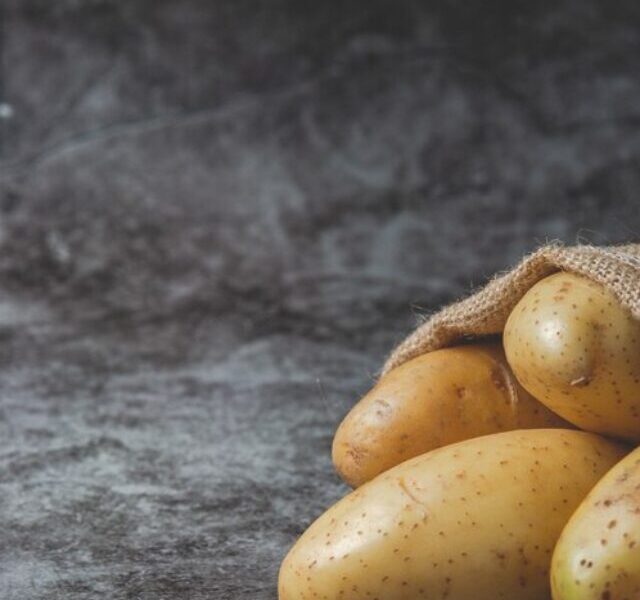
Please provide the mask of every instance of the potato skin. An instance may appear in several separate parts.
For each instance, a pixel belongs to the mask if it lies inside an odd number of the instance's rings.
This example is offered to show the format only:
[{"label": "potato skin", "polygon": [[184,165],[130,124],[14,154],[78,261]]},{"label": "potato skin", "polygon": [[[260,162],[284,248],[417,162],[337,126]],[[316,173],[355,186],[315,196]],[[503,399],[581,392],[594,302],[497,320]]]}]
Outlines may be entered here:
[{"label": "potato skin", "polygon": [[417,457],[389,470],[342,499],[310,526],[285,558],[279,574],[279,599],[413,600],[443,598],[450,600],[539,600],[550,597],[549,568],[552,550],[567,519],[594,484],[625,453],[622,447],[599,436],[573,430],[543,429],[505,432],[464,441]]},{"label": "potato skin", "polygon": [[640,325],[604,287],[577,275],[561,272],[545,278],[532,287],[514,308],[506,323],[503,339],[507,359],[516,377],[529,392],[556,413],[582,429],[634,441],[640,441]]},{"label": "potato skin", "polygon": [[343,479],[353,487],[357,487],[386,470],[404,461],[439,447],[478,436],[515,429],[557,427],[571,427],[568,423],[550,411],[531,396],[520,386],[508,367],[500,342],[442,349],[417,357],[391,371],[351,409],[340,425],[334,438],[332,452],[334,465]]},{"label": "potato skin", "polygon": [[573,515],[564,529],[553,555],[551,577],[554,600],[633,600],[640,597],[640,449],[636,449],[608,472],[590,493]]}]

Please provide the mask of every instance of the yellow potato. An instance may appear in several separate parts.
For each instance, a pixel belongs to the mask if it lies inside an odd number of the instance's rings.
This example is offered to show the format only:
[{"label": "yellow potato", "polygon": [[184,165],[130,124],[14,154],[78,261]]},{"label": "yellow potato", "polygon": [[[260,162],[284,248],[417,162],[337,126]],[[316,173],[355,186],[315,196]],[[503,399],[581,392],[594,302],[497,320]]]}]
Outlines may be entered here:
[{"label": "yellow potato", "polygon": [[312,524],[285,558],[279,574],[279,600],[418,600],[423,599],[474,600],[542,600],[550,596],[549,569],[553,548],[561,531],[574,510],[595,483],[625,453],[623,447],[594,434],[564,429],[542,429],[505,432],[468,440],[416,457],[390,470],[346,496]]},{"label": "yellow potato", "polygon": [[333,443],[333,462],[344,481],[355,487],[368,481],[382,472],[408,459],[439,447],[478,436],[515,429],[571,426],[530,396],[517,382],[506,362],[500,342],[443,349],[417,357],[398,367],[381,379],[376,386],[355,405],[338,428]]},{"label": "yellow potato", "polygon": [[640,442],[640,324],[603,287],[579,276],[562,272],[545,278],[532,287],[515,307],[506,324],[503,339],[507,359],[520,383],[534,396],[555,412],[582,429]]},{"label": "yellow potato", "polygon": [[565,527],[553,555],[551,577],[554,600],[637,600],[640,596],[640,450],[637,449],[610,470],[586,498]]}]

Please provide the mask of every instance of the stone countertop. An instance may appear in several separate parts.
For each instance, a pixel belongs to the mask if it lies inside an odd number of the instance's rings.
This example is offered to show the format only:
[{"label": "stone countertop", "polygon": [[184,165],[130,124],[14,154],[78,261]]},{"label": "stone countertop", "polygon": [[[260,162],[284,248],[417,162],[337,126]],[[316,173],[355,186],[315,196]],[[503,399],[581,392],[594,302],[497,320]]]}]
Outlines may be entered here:
[{"label": "stone countertop", "polygon": [[3,5],[0,137],[0,593],[2,600],[112,599],[275,600],[277,568],[286,550],[315,516],[347,491],[331,469],[330,448],[333,430],[356,398],[370,386],[387,351],[410,330],[417,316],[464,294],[544,240],[611,242],[638,239],[640,174],[640,12],[635,2],[485,3],[356,0],[352,2],[228,1],[7,0]]}]

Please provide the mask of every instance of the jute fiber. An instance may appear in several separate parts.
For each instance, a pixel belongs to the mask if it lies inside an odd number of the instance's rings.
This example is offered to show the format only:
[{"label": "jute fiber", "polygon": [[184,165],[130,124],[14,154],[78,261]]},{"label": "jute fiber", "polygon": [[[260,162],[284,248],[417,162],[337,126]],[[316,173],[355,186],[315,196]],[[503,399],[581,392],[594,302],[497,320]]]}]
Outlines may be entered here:
[{"label": "jute fiber", "polygon": [[526,257],[513,269],[492,279],[488,284],[467,298],[445,307],[431,316],[394,349],[384,365],[382,374],[423,353],[450,346],[465,339],[500,334],[512,309],[522,297],[536,282],[557,271],[566,271],[581,275],[601,284],[613,293],[620,303],[630,311],[635,318],[640,319],[640,244],[598,247],[589,245],[565,246],[558,244],[545,245]]}]

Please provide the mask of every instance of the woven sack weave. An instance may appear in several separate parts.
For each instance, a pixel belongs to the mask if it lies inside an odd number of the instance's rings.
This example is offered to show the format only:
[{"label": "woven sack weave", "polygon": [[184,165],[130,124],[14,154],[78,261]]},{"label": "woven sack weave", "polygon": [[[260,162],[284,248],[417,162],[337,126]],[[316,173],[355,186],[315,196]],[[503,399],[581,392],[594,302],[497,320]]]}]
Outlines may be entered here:
[{"label": "woven sack weave", "polygon": [[449,346],[466,339],[500,334],[512,309],[522,297],[536,282],[557,271],[566,271],[584,276],[602,285],[614,294],[620,303],[630,310],[635,319],[640,319],[640,243],[617,246],[606,246],[598,247],[589,245],[565,246],[558,244],[546,245],[526,257],[513,269],[492,279],[488,284],[467,298],[445,307],[431,316],[392,351],[383,368],[382,374],[423,353]]}]

